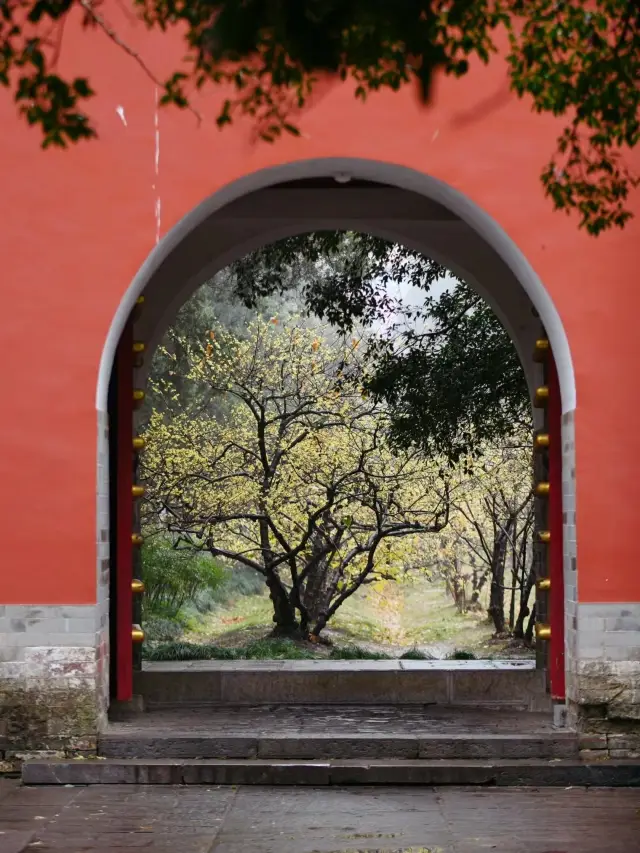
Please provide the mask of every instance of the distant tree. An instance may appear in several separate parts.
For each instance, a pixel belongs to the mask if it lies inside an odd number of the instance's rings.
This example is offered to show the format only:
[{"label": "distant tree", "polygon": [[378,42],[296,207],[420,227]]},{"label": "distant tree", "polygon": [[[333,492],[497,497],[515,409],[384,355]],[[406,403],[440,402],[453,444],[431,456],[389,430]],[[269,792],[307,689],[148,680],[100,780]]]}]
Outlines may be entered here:
[{"label": "distant tree", "polygon": [[482,457],[474,462],[466,477],[458,486],[452,502],[450,525],[439,535],[436,560],[441,576],[446,580],[456,602],[461,608],[478,609],[485,587],[489,593],[488,613],[497,634],[511,633],[522,640],[525,634],[527,618],[530,614],[529,604],[535,581],[532,547],[533,519],[533,498],[531,486],[531,463],[529,443],[524,435],[520,444],[512,442],[500,447],[487,447]]},{"label": "distant tree", "polygon": [[195,111],[189,95],[207,84],[223,84],[235,92],[224,104],[217,120],[222,127],[239,115],[251,116],[262,139],[272,140],[281,132],[299,133],[295,114],[307,102],[323,75],[352,81],[356,97],[365,99],[370,92],[415,84],[423,101],[428,102],[436,72],[461,77],[468,72],[471,59],[487,63],[497,51],[496,38],[501,32],[508,37],[507,71],[510,87],[519,97],[527,96],[535,111],[565,117],[566,123],[540,179],[555,208],[578,212],[580,224],[594,235],[614,226],[622,227],[631,216],[625,201],[639,178],[627,169],[622,154],[636,145],[640,134],[638,111],[640,100],[640,5],[626,0],[432,0],[393,3],[388,0],[302,0],[266,3],[261,0],[203,0],[197,4],[172,0],[135,0],[126,6],[154,31],[176,30],[185,41],[185,61],[165,81],[159,80],[141,57],[110,24],[107,10],[99,0],[4,0],[0,7],[0,82],[10,89],[25,120],[41,129],[44,145],[63,145],[97,135],[83,106],[95,94],[87,78],[68,79],[57,70],[65,23],[72,12],[82,15],[85,25],[97,28],[133,58],[164,92],[162,101]]},{"label": "distant tree", "polygon": [[275,292],[262,296],[257,295],[249,308],[237,294],[236,277],[232,269],[227,267],[217,273],[212,279],[201,286],[180,307],[152,357],[150,376],[152,384],[162,383],[163,395],[146,398],[141,414],[142,423],[146,423],[153,409],[179,411],[185,406],[192,409],[199,406],[211,411],[215,397],[208,386],[186,379],[190,369],[189,353],[192,348],[201,344],[213,327],[221,327],[236,337],[244,337],[247,333],[249,324],[258,311],[268,315],[277,313],[283,319],[300,313],[300,299],[293,284],[286,292]]}]

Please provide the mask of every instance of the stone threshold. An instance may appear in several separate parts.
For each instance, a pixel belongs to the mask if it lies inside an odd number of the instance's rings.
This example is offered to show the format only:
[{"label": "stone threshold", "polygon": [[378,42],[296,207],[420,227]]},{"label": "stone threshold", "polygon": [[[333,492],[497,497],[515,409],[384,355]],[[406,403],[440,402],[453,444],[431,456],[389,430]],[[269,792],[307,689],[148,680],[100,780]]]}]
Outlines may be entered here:
[{"label": "stone threshold", "polygon": [[134,676],[134,693],[142,695],[146,708],[158,708],[179,705],[323,705],[327,706],[350,705],[378,706],[399,704],[438,705],[551,712],[552,703],[546,691],[546,673],[536,669],[534,661],[231,661],[149,662]]},{"label": "stone threshold", "polygon": [[97,759],[93,760],[26,761],[22,769],[22,779],[25,785],[117,785],[129,784],[162,785],[298,785],[327,786],[388,785],[538,787],[640,787],[640,761],[618,760],[598,763],[576,760],[508,760],[490,761],[368,760],[292,761],[240,760]]},{"label": "stone threshold", "polygon": [[387,672],[392,671],[413,672],[418,671],[485,672],[489,671],[512,672],[529,672],[537,670],[535,660],[526,659],[520,660],[505,659],[501,660],[405,660],[401,659],[383,660],[213,660],[191,661],[144,661],[142,672],[180,672],[185,671],[220,672],[238,671],[245,672],[283,671],[290,672]]}]

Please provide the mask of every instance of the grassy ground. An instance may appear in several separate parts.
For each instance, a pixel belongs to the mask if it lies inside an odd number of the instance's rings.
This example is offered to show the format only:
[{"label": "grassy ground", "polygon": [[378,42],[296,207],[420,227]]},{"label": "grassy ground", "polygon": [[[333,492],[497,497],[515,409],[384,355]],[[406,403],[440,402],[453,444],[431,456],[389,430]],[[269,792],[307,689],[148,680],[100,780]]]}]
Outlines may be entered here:
[{"label": "grassy ground", "polygon": [[[398,657],[415,648],[429,657],[446,658],[457,650],[471,652],[477,657],[525,657],[530,655],[520,647],[511,647],[508,642],[491,640],[492,629],[484,613],[460,615],[441,585],[423,581],[401,584],[386,584],[380,589],[357,593],[340,609],[324,633],[333,646],[307,644],[300,650],[303,657],[326,657],[339,655],[341,649],[355,646],[364,653]],[[239,596],[192,621],[182,640],[190,644],[214,646],[218,649],[235,650],[244,657],[290,657],[290,647],[270,646],[264,642],[272,627],[270,602],[265,594]]]}]

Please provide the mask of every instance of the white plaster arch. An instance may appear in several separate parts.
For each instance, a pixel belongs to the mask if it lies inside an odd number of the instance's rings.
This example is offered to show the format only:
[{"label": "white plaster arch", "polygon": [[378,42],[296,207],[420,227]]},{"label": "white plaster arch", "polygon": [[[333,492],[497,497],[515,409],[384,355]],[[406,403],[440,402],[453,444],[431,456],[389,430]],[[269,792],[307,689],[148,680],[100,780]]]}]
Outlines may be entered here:
[{"label": "white plaster arch", "polygon": [[561,319],[549,294],[521,251],[496,221],[462,193],[434,177],[400,165],[358,158],[338,158],[302,160],[259,170],[230,183],[211,195],[179,221],[151,252],[130,284],[119,305],[110,327],[100,361],[96,398],[97,411],[106,412],[110,374],[119,338],[137,299],[160,266],[183,239],[216,211],[250,193],[280,184],[314,178],[328,178],[342,173],[349,175],[352,179],[369,181],[419,194],[438,203],[452,212],[484,239],[506,264],[530,299],[546,329],[555,357],[560,385],[563,413],[571,411],[576,407],[575,378],[569,344]]}]

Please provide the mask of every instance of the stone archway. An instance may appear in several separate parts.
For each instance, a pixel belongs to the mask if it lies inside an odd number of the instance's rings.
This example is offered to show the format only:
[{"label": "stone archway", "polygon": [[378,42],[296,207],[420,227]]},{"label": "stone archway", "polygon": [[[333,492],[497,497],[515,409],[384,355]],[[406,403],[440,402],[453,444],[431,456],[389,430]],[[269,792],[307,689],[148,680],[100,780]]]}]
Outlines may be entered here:
[{"label": "stone archway", "polygon": [[[559,447],[561,412],[568,415],[563,420],[563,447],[573,448],[571,413],[575,407],[575,386],[570,351],[562,323],[546,290],[524,257],[500,227],[460,193],[434,179],[403,167],[356,159],[331,158],[294,163],[254,173],[221,189],[185,217],[152,252],[124,296],[111,327],[101,362],[96,405],[104,423],[109,375],[118,343],[135,303],[144,295],[144,309],[128,332],[152,351],[177,309],[198,286],[227,264],[255,248],[286,236],[324,229],[364,231],[406,245],[436,259],[464,279],[487,300],[507,329],[521,358],[533,399],[536,389],[546,378],[533,352],[542,326],[550,341],[558,381],[554,415],[558,423],[549,427]],[[572,463],[569,457],[562,464],[565,474],[556,465],[557,495],[561,480],[576,488],[570,477]],[[134,371],[135,388],[143,388],[146,376],[144,368]],[[575,600],[575,586],[565,588],[565,599]],[[103,460],[106,449],[101,429],[98,449]],[[131,688],[127,685],[117,694],[125,699]],[[103,507],[106,494],[103,481],[100,499]],[[565,537],[575,552],[575,537]],[[120,620],[126,638],[127,619]],[[564,494],[565,503],[571,502],[571,494]]]}]

